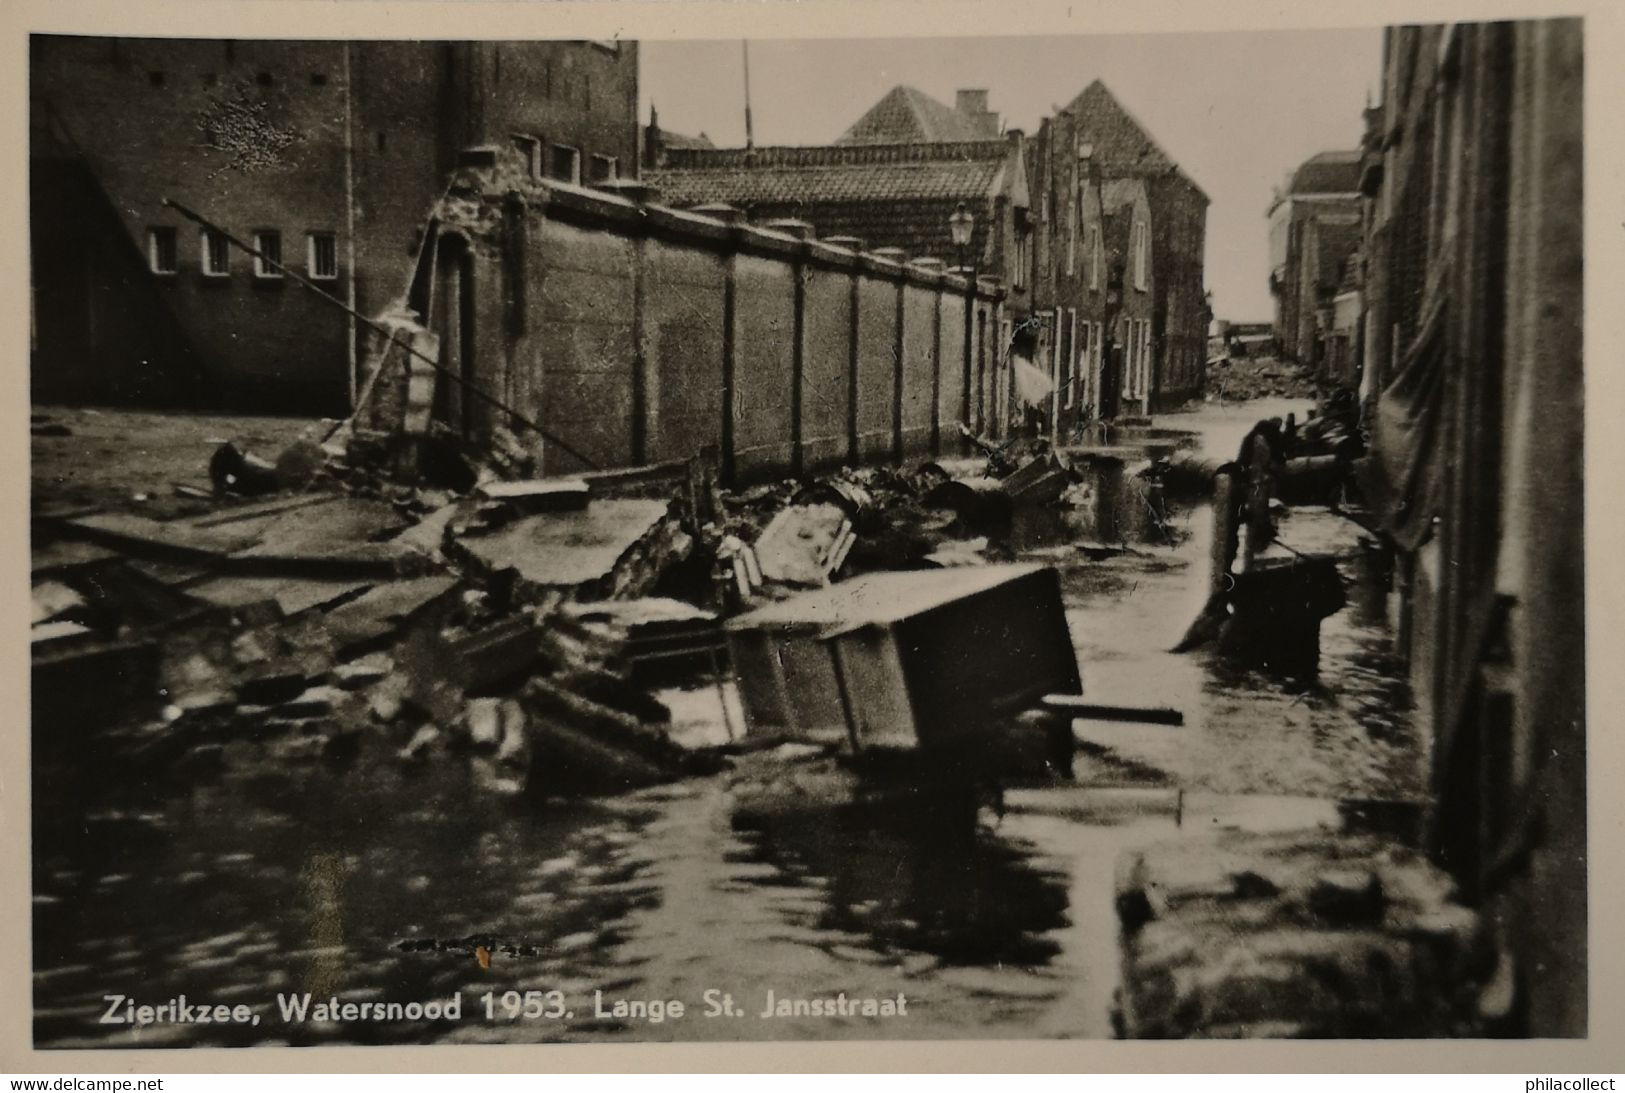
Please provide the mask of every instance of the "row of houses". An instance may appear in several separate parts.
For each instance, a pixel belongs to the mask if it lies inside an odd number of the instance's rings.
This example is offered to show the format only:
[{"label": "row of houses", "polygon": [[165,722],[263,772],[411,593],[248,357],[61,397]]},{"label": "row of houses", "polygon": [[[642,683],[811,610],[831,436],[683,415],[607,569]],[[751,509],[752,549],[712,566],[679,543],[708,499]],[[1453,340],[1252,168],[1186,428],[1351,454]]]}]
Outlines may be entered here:
[{"label": "row of houses", "polygon": [[998,334],[1005,414],[1015,412],[1017,361],[1047,373],[1050,389],[1040,412],[1061,434],[1094,420],[1175,406],[1200,392],[1209,312],[1203,278],[1207,197],[1098,79],[1029,135],[1015,128],[1002,132],[985,90],[961,89],[952,107],[908,86],[895,87],[828,146],[718,148],[690,141],[670,144],[651,128],[645,177],[667,203],[686,208],[739,210],[755,223],[800,220],[822,238],[1000,280],[1007,292]]},{"label": "row of houses", "polygon": [[1271,211],[1272,244],[1278,243],[1276,336],[1301,359],[1318,361],[1327,377],[1359,391],[1371,453],[1362,485],[1378,527],[1396,555],[1392,603],[1419,715],[1432,743],[1429,846],[1498,933],[1501,964],[1484,1007],[1505,1032],[1541,1036],[1584,1036],[1587,1023],[1587,805],[1583,383],[1583,31],[1580,19],[1394,27],[1384,32],[1382,104],[1366,110],[1360,149],[1316,157],[1297,171]]}]

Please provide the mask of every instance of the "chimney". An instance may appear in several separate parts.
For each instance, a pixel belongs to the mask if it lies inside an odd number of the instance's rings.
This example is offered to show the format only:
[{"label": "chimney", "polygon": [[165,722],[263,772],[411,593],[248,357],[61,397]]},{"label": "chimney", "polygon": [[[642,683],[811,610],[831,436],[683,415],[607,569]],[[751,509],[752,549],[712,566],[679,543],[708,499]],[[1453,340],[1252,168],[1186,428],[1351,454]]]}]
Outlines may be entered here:
[{"label": "chimney", "polygon": [[956,109],[959,113],[971,116],[978,116],[988,112],[988,91],[984,89],[959,89],[956,93]]},{"label": "chimney", "polygon": [[988,91],[984,89],[958,89],[956,93],[956,112],[976,123],[981,139],[996,139],[999,134],[998,115],[988,110]]}]

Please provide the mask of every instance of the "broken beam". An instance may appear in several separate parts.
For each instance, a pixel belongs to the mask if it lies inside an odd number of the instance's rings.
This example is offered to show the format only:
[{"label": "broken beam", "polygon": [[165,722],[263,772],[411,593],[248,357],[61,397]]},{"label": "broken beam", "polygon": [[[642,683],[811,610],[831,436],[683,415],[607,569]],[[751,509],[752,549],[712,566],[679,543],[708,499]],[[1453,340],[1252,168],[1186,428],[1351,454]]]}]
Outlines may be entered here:
[{"label": "broken beam", "polygon": [[1086,701],[1079,695],[1050,694],[1041,700],[1045,709],[1069,715],[1074,718],[1180,726],[1185,723],[1182,711],[1167,707],[1145,707],[1099,704]]}]

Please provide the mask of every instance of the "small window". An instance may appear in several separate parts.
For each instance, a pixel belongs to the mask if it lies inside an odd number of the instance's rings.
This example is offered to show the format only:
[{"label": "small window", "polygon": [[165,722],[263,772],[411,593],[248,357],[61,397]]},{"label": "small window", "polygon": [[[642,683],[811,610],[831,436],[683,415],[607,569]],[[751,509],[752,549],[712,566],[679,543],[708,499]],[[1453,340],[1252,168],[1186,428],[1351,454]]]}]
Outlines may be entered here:
[{"label": "small window", "polygon": [[226,238],[221,232],[205,230],[201,233],[201,268],[205,277],[228,277],[230,270],[230,249]]},{"label": "small window", "polygon": [[1075,308],[1067,308],[1066,312],[1067,318],[1067,328],[1066,351],[1064,363],[1065,373],[1065,392],[1064,405],[1068,408],[1075,406],[1077,393],[1079,369],[1078,322]]},{"label": "small window", "polygon": [[270,87],[274,83],[272,74],[266,71],[262,71],[257,74],[256,79],[257,84],[262,87]]},{"label": "small window", "polygon": [[594,154],[591,158],[591,181],[596,183],[614,180],[618,177],[618,161],[617,157]]},{"label": "small window", "polygon": [[1144,221],[1135,222],[1133,252],[1135,289],[1143,291],[1147,288],[1148,258],[1148,235]]},{"label": "small window", "polygon": [[1067,276],[1075,276],[1075,270],[1077,242],[1077,206],[1068,202],[1068,216],[1066,262],[1065,267]]},{"label": "small window", "polygon": [[338,264],[336,235],[331,232],[310,232],[307,238],[307,261],[310,278],[314,280],[335,279],[338,275]]},{"label": "small window", "polygon": [[283,276],[280,268],[282,261],[281,237],[279,231],[271,230],[259,230],[254,233],[254,246],[257,253],[254,258],[254,274],[256,278],[267,279],[278,279]]},{"label": "small window", "polygon": [[538,137],[522,134],[516,134],[511,137],[514,148],[519,152],[527,174],[533,181],[542,177],[542,143]]},{"label": "small window", "polygon": [[328,76],[324,73],[315,72],[310,74],[310,85],[317,87],[323,87],[327,85],[328,81]]},{"label": "small window", "polygon": [[149,267],[153,273],[171,275],[176,273],[178,268],[177,241],[176,230],[172,227],[153,227],[148,230],[148,249]]},{"label": "small window", "polygon": [[579,150],[573,147],[555,144],[550,146],[549,155],[548,176],[556,180],[575,184],[579,184],[581,180]]}]

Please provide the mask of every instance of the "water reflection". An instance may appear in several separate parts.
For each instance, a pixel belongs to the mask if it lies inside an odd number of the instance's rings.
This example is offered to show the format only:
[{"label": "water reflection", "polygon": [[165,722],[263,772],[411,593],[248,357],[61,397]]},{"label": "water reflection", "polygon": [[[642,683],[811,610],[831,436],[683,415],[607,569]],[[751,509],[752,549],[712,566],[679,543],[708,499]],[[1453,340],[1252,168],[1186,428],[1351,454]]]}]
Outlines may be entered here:
[{"label": "water reflection", "polygon": [[891,812],[834,809],[785,815],[753,814],[739,818],[735,825],[748,835],[752,859],[773,865],[774,871],[757,879],[771,884],[819,882],[823,904],[816,913],[816,926],[863,934],[881,951],[902,949],[929,954],[949,964],[1015,964],[1040,968],[1060,951],[1049,933],[1066,926],[1067,894],[1063,875],[1031,864],[1031,848],[1017,847],[982,829],[958,830],[903,811],[918,806],[900,805]]}]

